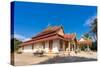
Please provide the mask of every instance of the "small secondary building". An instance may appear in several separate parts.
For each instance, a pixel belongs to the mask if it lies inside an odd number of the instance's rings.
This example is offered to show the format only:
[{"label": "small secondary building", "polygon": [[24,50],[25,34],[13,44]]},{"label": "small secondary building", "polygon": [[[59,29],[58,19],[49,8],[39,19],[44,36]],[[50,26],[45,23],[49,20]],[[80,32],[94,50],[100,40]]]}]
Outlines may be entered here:
[{"label": "small secondary building", "polygon": [[80,47],[85,46],[89,49],[89,47],[93,46],[92,45],[92,40],[90,39],[86,39],[83,37],[81,37],[77,42],[77,43]]},{"label": "small secondary building", "polygon": [[49,52],[56,53],[60,51],[73,50],[75,50],[77,41],[76,39],[76,35],[74,34],[65,34],[62,26],[56,26],[52,27],[50,26],[35,36],[34,37],[33,36],[31,40],[24,42],[20,45],[20,50],[23,52],[34,52],[38,50],[39,49],[43,49],[47,54]]}]

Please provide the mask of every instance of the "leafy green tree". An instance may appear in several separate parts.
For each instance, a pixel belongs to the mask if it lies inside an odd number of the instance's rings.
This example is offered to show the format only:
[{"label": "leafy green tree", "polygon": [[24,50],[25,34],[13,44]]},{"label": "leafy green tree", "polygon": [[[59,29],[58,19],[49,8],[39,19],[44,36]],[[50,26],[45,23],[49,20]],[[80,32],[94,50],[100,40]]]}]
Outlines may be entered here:
[{"label": "leafy green tree", "polygon": [[21,44],[23,42],[15,38],[12,38],[11,41],[11,52],[13,52],[17,50],[18,50],[19,46],[19,44]]},{"label": "leafy green tree", "polygon": [[88,40],[92,39],[90,35],[88,34],[90,33],[85,33],[83,36],[83,38],[86,40]]}]

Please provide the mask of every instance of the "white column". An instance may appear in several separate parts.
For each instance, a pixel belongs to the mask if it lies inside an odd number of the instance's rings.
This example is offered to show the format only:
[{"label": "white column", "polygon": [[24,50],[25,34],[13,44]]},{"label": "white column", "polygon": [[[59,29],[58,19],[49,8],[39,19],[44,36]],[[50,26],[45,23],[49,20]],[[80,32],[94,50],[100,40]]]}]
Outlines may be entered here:
[{"label": "white column", "polygon": [[65,42],[63,40],[63,49],[65,52]]},{"label": "white column", "polygon": [[88,44],[87,47],[87,51],[91,50],[90,49]]},{"label": "white column", "polygon": [[70,50],[70,41],[68,44],[69,52]]},{"label": "white column", "polygon": [[70,57],[70,42],[68,42],[68,54]]},{"label": "white column", "polygon": [[74,52],[76,50],[76,46],[74,42]]},{"label": "white column", "polygon": [[46,41],[45,44],[45,52],[48,53],[49,51],[49,41]]},{"label": "white column", "polygon": [[52,49],[53,54],[54,53],[58,53],[60,48],[60,44],[59,40],[53,40]]}]

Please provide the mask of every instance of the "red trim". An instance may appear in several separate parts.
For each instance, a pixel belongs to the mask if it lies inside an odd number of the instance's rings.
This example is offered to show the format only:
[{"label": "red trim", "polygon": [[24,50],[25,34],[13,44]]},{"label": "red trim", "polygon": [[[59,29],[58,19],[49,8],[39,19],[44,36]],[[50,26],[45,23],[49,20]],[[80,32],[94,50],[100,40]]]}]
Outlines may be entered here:
[{"label": "red trim", "polygon": [[30,42],[28,42],[24,43],[26,42],[22,43],[21,47],[22,46],[24,46],[28,45],[39,42],[51,40],[58,39],[64,40],[67,41],[65,39],[58,35],[52,35],[54,36],[47,37],[40,39],[34,40]]}]

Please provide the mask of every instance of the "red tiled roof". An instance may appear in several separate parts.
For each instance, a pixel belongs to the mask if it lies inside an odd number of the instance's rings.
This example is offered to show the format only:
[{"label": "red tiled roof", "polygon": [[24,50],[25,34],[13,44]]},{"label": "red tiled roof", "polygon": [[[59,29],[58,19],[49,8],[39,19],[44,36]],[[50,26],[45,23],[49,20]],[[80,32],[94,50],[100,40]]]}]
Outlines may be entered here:
[{"label": "red tiled roof", "polygon": [[85,40],[83,41],[78,41],[78,44],[83,44],[88,45],[92,45],[92,40]]},{"label": "red tiled roof", "polygon": [[65,33],[64,38],[69,39],[71,40],[75,38],[75,35],[73,34],[66,34]]},{"label": "red tiled roof", "polygon": [[[22,44],[22,45],[26,44],[30,44],[34,42],[34,43],[37,42],[44,40],[49,40],[51,38],[55,39],[54,38],[54,36],[58,37],[55,35],[59,35],[56,33],[60,28],[61,30],[61,26],[55,26],[53,27],[49,27],[42,32],[37,35],[30,40],[23,43]],[[46,39],[46,38],[47,38],[48,39]]]},{"label": "red tiled roof", "polygon": [[53,27],[49,27],[42,32],[37,35],[34,37],[32,37],[32,39],[40,36],[47,35],[48,34],[57,32],[61,27],[62,26],[55,26]]},{"label": "red tiled roof", "polygon": [[76,35],[70,34],[66,34],[63,36],[58,34],[57,31],[63,27],[59,26],[53,26],[55,27],[50,27],[46,29],[42,32],[40,33],[36,36],[32,38],[32,39],[21,44],[21,46],[26,45],[27,45],[38,42],[43,41],[55,39],[61,39],[67,41],[67,40],[71,40],[76,37],[74,36]]},{"label": "red tiled roof", "polygon": [[35,43],[44,41],[56,39],[61,39],[66,41],[68,40],[65,40],[62,36],[58,35],[51,35],[53,36],[43,38],[41,39],[34,40],[32,39],[31,41],[27,41],[21,44],[21,46],[23,46]]}]

